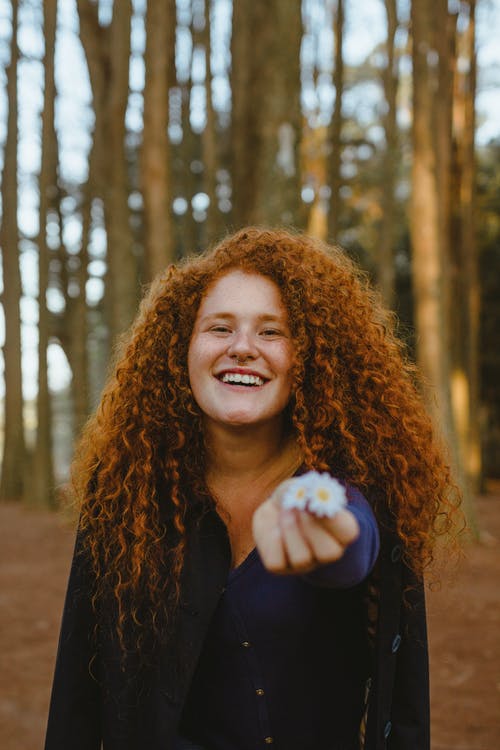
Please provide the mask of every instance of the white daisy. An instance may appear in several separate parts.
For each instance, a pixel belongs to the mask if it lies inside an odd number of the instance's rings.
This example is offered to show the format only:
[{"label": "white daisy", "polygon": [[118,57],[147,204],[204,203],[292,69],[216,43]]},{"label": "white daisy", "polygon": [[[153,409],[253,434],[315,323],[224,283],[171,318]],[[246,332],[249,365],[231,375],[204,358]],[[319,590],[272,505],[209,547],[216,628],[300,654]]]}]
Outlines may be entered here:
[{"label": "white daisy", "polygon": [[307,488],[304,482],[301,482],[302,477],[301,477],[290,480],[288,486],[283,495],[282,502],[282,508],[291,509],[295,508],[301,510],[305,510],[308,499],[307,492]]},{"label": "white daisy", "polygon": [[319,517],[332,517],[343,507],[347,504],[345,488],[342,484],[327,473],[322,473],[311,471],[289,481],[282,497],[282,506],[287,509],[294,509],[305,510]]},{"label": "white daisy", "polygon": [[308,498],[307,508],[310,513],[319,517],[332,517],[347,505],[347,500],[345,487],[337,480],[326,473],[310,472],[308,476],[308,488],[307,492]]}]

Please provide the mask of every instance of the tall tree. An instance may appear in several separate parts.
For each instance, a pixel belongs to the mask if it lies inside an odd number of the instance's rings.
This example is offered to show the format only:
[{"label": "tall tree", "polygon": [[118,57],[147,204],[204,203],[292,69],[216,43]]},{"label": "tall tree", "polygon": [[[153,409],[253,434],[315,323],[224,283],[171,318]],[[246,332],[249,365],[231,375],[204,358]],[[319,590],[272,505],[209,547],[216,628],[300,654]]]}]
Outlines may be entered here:
[{"label": "tall tree", "polygon": [[334,27],[335,48],[333,82],[335,90],[335,100],[333,114],[328,129],[328,140],[330,147],[330,155],[328,163],[327,177],[331,192],[328,219],[328,232],[329,240],[334,243],[338,241],[339,228],[341,176],[342,136],[342,103],[344,87],[344,69],[343,50],[344,28],[344,5],[343,0],[337,0],[337,6]]},{"label": "tall tree", "polygon": [[[463,469],[463,458],[457,438],[452,408],[450,384],[451,369],[449,352],[450,342],[450,266],[448,238],[443,228],[449,227],[449,195],[442,192],[449,190],[444,165],[448,162],[451,151],[451,126],[446,120],[446,116],[451,114],[448,92],[440,91],[440,85],[451,85],[445,72],[451,65],[449,37],[443,45],[438,37],[443,29],[449,29],[447,0],[413,0],[411,9],[413,73],[413,150],[411,216],[412,262],[417,338],[417,359],[424,377],[425,396],[436,426],[449,446],[452,465],[458,482],[463,490],[469,517],[473,517]],[[436,26],[436,16],[442,22]],[[445,140],[449,132],[449,143]]]},{"label": "tall tree", "polygon": [[385,151],[383,157],[381,188],[382,192],[381,203],[382,214],[380,224],[380,233],[377,251],[377,279],[380,290],[388,307],[393,308],[395,299],[395,247],[397,220],[396,215],[396,202],[395,189],[399,155],[397,121],[397,96],[399,75],[398,70],[398,62],[395,46],[395,38],[398,25],[398,21],[396,0],[385,0],[385,7],[387,19],[387,38],[386,42],[387,62],[383,72],[383,80],[385,103],[385,110],[383,118],[383,124],[385,136]]},{"label": "tall tree", "polygon": [[88,276],[88,247],[90,235],[92,198],[91,187],[93,180],[94,168],[92,164],[93,154],[89,158],[89,172],[87,182],[83,189],[83,196],[81,212],[82,222],[81,242],[77,274],[78,295],[71,297],[68,293],[66,307],[70,313],[68,319],[72,322],[70,333],[69,361],[72,373],[71,389],[73,398],[74,430],[75,437],[84,424],[91,410],[90,397],[90,379],[88,349],[88,311],[86,295],[86,287]]},{"label": "tall tree", "polygon": [[141,179],[144,202],[146,275],[149,279],[175,259],[175,246],[172,216],[172,195],[171,150],[168,134],[169,104],[169,92],[175,81],[175,54],[176,8],[175,0],[148,0],[146,12],[146,35],[144,105],[144,123],[141,166]]},{"label": "tall tree", "polygon": [[97,195],[103,200],[107,238],[107,257],[106,296],[110,337],[111,341],[129,325],[135,312],[138,290],[138,271],[133,249],[134,242],[131,228],[128,203],[129,193],[129,179],[125,139],[126,135],[125,119],[129,90],[129,68],[132,7],[131,0],[113,3],[113,13],[110,25],[106,27],[100,25],[98,17],[98,6],[90,0],[77,0],[80,23],[80,34],[89,70],[95,116],[94,139],[100,168],[96,176]]},{"label": "tall tree", "polygon": [[481,481],[481,447],[479,417],[479,326],[481,293],[479,279],[479,267],[476,234],[476,194],[475,126],[476,60],[475,37],[475,0],[470,0],[466,5],[468,12],[467,25],[458,38],[459,48],[455,68],[453,127],[452,194],[451,205],[452,209],[451,244],[455,284],[455,295],[452,356],[453,362],[452,394],[455,419],[468,479],[473,490],[478,492]]},{"label": "tall tree", "polygon": [[[443,286],[449,278],[441,245],[439,184],[438,180],[436,130],[436,99],[439,88],[438,67],[438,58],[433,31],[435,2],[431,0],[422,0],[412,3],[413,65],[413,158],[412,181],[411,220],[413,279],[416,302],[417,348],[417,358],[432,388],[436,388],[438,396],[437,402],[448,434],[453,431],[450,411],[449,368],[446,357],[447,350],[442,341],[448,342],[446,312],[443,308]],[[427,393],[429,404],[433,403],[433,397]]]},{"label": "tall tree", "polygon": [[33,458],[32,486],[30,493],[32,502],[38,505],[50,505],[54,503],[54,479],[53,472],[51,400],[48,382],[48,368],[47,351],[49,340],[49,312],[46,299],[48,286],[50,256],[47,241],[47,222],[57,194],[56,176],[57,154],[57,144],[54,124],[55,102],[54,54],[56,31],[57,0],[44,0],[44,103],[42,115],[42,156],[39,180],[39,223],[38,246],[39,270],[38,281],[38,371],[37,416],[37,427],[35,448]]},{"label": "tall tree", "polygon": [[206,224],[206,240],[210,243],[214,241],[221,230],[220,213],[217,206],[216,186],[217,182],[216,175],[218,162],[216,121],[212,95],[211,37],[211,16],[210,12],[211,4],[210,0],[205,0],[204,7],[205,21],[202,36],[202,42],[204,47],[205,59],[206,124],[202,134],[202,143],[204,170],[204,188],[209,200]]},{"label": "tall tree", "polygon": [[[236,224],[253,223],[293,223],[302,225],[305,218],[300,196],[301,187],[299,157],[301,133],[300,82],[300,47],[302,35],[301,0],[241,0],[233,4],[232,66],[231,75],[232,97],[232,157],[233,217]],[[277,43],[284,31],[286,28],[286,43]]]},{"label": "tall tree", "polygon": [[5,373],[4,449],[0,485],[0,497],[4,499],[19,500],[23,499],[26,455],[23,424],[22,372],[21,361],[21,321],[20,317],[21,279],[20,274],[17,217],[17,128],[18,106],[17,78],[18,58],[18,4],[17,0],[12,0],[12,31],[10,47],[10,61],[7,71],[7,84],[8,114],[2,185],[2,219],[0,231],[0,243],[2,250],[3,282],[4,287],[2,298],[5,321],[5,340],[3,348]]},{"label": "tall tree", "polygon": [[[86,295],[86,286],[88,278],[88,248],[91,224],[91,209],[93,176],[95,169],[94,148],[89,155],[89,168],[87,180],[82,189],[81,206],[81,221],[82,227],[80,248],[78,254],[68,253],[61,233],[58,251],[59,269],[58,282],[65,301],[63,314],[52,316],[52,327],[67,357],[71,372],[71,389],[73,413],[73,432],[76,437],[90,413],[90,396],[88,342],[89,327],[88,322],[88,309]],[[62,191],[58,190],[58,204],[59,223],[62,228],[64,219],[61,210]]]},{"label": "tall tree", "polygon": [[199,175],[201,163],[201,140],[200,135],[194,132],[191,123],[191,116],[193,81],[193,65],[195,49],[195,38],[192,0],[190,0],[190,17],[189,24],[185,29],[189,31],[191,38],[191,45],[185,63],[187,74],[180,84],[181,94],[181,116],[182,140],[177,149],[177,163],[179,169],[177,183],[188,203],[188,208],[182,219],[182,248],[184,253],[191,253],[196,251],[200,244],[199,240],[200,228],[199,223],[195,221],[192,203],[192,199],[199,189],[200,183]]}]

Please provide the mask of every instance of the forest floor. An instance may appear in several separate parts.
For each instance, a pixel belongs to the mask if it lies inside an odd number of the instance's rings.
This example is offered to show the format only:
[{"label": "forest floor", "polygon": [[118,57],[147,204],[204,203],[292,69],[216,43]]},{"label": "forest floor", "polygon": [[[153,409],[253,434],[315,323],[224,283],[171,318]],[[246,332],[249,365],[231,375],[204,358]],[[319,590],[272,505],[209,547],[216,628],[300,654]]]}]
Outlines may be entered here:
[{"label": "forest floor", "polygon": [[[432,750],[498,750],[500,742],[500,483],[490,484],[488,494],[477,499],[477,509],[482,541],[467,548],[465,558],[453,576],[452,586],[447,580],[439,591],[431,591],[428,596],[431,664]],[[4,750],[38,750],[42,747],[61,612],[73,545],[74,532],[71,524],[58,514],[6,504],[0,506],[0,746]]]}]

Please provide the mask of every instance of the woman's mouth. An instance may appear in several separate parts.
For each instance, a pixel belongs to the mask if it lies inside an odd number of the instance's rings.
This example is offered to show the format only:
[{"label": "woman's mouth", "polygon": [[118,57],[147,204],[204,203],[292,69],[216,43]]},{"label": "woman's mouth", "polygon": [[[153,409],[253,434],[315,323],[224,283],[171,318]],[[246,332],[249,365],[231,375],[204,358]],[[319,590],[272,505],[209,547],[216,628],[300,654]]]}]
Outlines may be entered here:
[{"label": "woman's mouth", "polygon": [[255,374],[246,374],[230,372],[223,372],[218,378],[221,382],[226,383],[251,387],[263,386],[267,381]]}]

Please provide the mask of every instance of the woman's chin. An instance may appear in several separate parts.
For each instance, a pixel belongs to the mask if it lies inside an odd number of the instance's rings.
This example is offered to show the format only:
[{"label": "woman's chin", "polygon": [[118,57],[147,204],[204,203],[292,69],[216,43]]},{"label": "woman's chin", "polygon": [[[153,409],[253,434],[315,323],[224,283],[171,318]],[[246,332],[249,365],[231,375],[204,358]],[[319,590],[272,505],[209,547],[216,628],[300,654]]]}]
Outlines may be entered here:
[{"label": "woman's chin", "polygon": [[277,422],[281,422],[281,415],[276,415],[256,414],[255,410],[237,410],[220,415],[212,420],[222,427],[226,427],[229,429],[241,430],[261,427],[267,424],[271,424]]},{"label": "woman's chin", "polygon": [[243,413],[239,412],[234,414],[229,415],[221,421],[228,426],[237,427],[254,426],[260,424],[260,420],[256,417],[255,413]]}]

